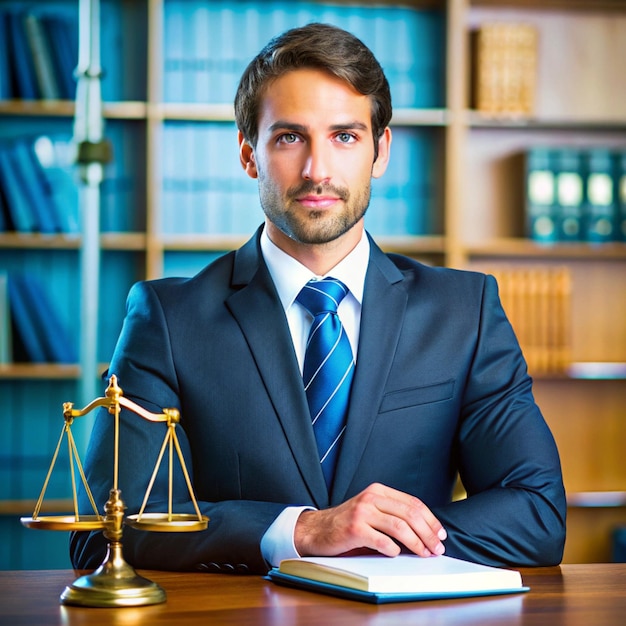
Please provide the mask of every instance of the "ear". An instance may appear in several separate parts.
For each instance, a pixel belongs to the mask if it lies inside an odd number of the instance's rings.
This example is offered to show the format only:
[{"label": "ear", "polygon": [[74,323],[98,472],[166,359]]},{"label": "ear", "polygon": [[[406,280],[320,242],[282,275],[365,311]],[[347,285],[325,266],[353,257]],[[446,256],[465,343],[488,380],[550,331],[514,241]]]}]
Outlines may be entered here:
[{"label": "ear", "polygon": [[376,160],[373,165],[372,174],[372,178],[380,178],[385,172],[389,162],[390,152],[390,148],[392,140],[392,133],[390,128],[386,127],[383,134],[378,141],[378,154]]},{"label": "ear", "polygon": [[258,174],[255,160],[254,151],[252,147],[245,139],[241,131],[238,131],[239,155],[242,166],[250,178],[258,178]]}]

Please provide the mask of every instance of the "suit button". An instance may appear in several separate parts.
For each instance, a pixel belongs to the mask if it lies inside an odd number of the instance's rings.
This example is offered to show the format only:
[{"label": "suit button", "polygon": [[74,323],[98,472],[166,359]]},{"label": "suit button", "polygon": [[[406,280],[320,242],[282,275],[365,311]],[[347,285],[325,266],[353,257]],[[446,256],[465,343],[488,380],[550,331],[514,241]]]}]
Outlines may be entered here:
[{"label": "suit button", "polygon": [[222,565],[222,571],[226,573],[231,573],[231,574],[235,572],[235,568],[232,564],[228,563],[226,563]]},{"label": "suit button", "polygon": [[248,574],[249,572],[249,568],[246,564],[240,563],[235,565],[235,572],[238,574]]},{"label": "suit button", "polygon": [[214,562],[211,562],[207,563],[201,563],[196,566],[199,571],[210,572],[217,572],[221,571],[221,568],[219,564]]}]

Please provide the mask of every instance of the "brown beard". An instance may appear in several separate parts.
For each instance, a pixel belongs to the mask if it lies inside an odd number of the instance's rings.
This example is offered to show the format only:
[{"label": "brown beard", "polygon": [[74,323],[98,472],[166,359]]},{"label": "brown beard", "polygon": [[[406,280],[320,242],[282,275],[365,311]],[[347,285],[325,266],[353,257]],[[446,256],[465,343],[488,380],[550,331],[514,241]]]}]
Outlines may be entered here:
[{"label": "brown beard", "polygon": [[[370,187],[365,188],[354,200],[347,189],[326,184],[314,183],[310,181],[304,181],[300,184],[287,190],[285,203],[277,207],[277,194],[272,193],[271,185],[264,184],[263,177],[259,175],[259,188],[261,203],[264,213],[273,224],[294,241],[307,244],[324,244],[335,240],[352,228],[364,215],[368,207],[370,198]],[[329,216],[327,212],[313,209],[303,214],[301,210],[291,211],[290,206],[297,201],[297,197],[311,193],[321,194],[326,193],[332,194],[345,204],[345,210],[340,213]]]}]

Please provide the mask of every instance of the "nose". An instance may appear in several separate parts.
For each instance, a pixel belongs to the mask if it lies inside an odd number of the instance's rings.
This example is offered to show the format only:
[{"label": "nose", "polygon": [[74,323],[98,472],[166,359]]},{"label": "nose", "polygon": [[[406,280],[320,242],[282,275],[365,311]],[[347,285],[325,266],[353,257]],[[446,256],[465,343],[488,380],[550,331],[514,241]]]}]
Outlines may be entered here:
[{"label": "nose", "polygon": [[331,174],[329,148],[322,143],[310,141],[309,145],[309,149],[302,172],[302,176],[305,180],[309,180],[315,183],[319,183],[327,181],[331,178]]}]

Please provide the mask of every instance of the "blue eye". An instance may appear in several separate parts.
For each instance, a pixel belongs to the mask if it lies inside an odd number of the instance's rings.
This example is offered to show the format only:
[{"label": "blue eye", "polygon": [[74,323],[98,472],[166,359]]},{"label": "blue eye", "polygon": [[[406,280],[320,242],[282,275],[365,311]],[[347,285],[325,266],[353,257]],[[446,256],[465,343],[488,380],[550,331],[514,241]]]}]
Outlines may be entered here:
[{"label": "blue eye", "polygon": [[341,143],[349,143],[355,140],[355,136],[353,134],[346,132],[342,132],[337,134],[336,139]]},{"label": "blue eye", "polygon": [[294,143],[298,141],[298,137],[296,134],[292,133],[285,133],[279,137],[279,142],[290,144]]}]

